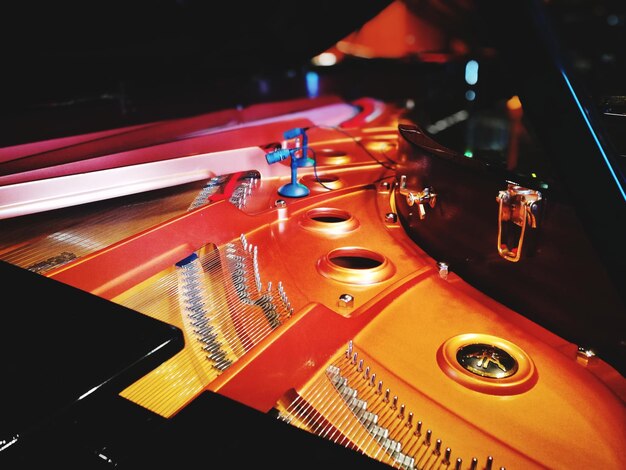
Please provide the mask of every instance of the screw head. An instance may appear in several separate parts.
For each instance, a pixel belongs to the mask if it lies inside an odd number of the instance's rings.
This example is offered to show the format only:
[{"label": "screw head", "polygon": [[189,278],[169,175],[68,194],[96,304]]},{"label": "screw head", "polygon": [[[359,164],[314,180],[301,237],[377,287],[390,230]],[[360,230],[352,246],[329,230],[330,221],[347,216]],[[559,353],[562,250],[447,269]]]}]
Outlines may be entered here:
[{"label": "screw head", "polygon": [[390,213],[385,214],[385,222],[390,223],[396,223],[397,221],[397,214],[392,212],[388,212]]},{"label": "screw head", "polygon": [[580,365],[587,366],[593,364],[597,361],[597,357],[595,351],[591,349],[583,347],[578,347],[577,353],[576,360]]},{"label": "screw head", "polygon": [[448,276],[449,272],[449,266],[447,262],[443,261],[439,261],[438,263],[437,261],[437,265],[439,272],[440,277],[445,280]]},{"label": "screw head", "polygon": [[344,293],[339,296],[338,305],[338,306],[346,308],[350,308],[354,306],[354,298],[352,295]]}]

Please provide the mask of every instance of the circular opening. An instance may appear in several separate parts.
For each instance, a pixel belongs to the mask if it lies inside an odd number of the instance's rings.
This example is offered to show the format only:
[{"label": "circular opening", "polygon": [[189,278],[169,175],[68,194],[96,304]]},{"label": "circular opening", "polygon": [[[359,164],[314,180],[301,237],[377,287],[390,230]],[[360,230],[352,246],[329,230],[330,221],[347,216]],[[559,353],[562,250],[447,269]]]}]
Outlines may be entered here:
[{"label": "circular opening", "polygon": [[315,149],[316,155],[324,157],[344,157],[347,155],[345,151],[338,150],[332,149],[317,149],[316,151]]},{"label": "circular opening", "polygon": [[318,165],[341,165],[350,162],[351,158],[346,152],[342,150],[330,149],[315,149],[315,159]]},{"label": "circular opening", "polygon": [[338,209],[323,209],[319,208],[310,210],[307,214],[308,218],[309,218],[315,221],[326,223],[337,223],[345,221],[351,218],[351,216],[349,212]]},{"label": "circular opening", "polygon": [[328,215],[327,216],[321,215],[319,215],[321,216],[311,217],[311,219],[316,221],[324,223],[337,223],[345,221],[347,219],[340,217]]},{"label": "circular opening", "polygon": [[334,175],[321,175],[307,174],[302,177],[301,180],[304,183],[313,191],[317,190],[321,191],[325,191],[337,189],[343,186],[343,184],[338,176]]},{"label": "circular opening", "polygon": [[332,263],[338,266],[349,269],[371,269],[379,266],[382,264],[382,260],[380,260],[362,256],[350,255],[337,255],[329,258]]},{"label": "circular opening", "polygon": [[318,261],[318,269],[325,276],[343,282],[362,285],[378,283],[391,277],[395,272],[395,267],[382,255],[364,248],[356,247],[346,247],[333,250]]},{"label": "circular opening", "polygon": [[316,179],[314,176],[313,180],[318,182],[325,183],[329,183],[334,182],[338,180],[338,177],[334,176],[322,175],[323,176],[318,176]]},{"label": "circular opening", "polygon": [[378,160],[387,158],[392,159],[396,159],[397,157],[398,145],[396,137],[386,136],[381,136],[381,138],[366,138],[361,141],[361,143],[369,152],[374,154]]},{"label": "circular opening", "polygon": [[339,235],[344,234],[353,230],[359,226],[358,221],[348,212],[344,210],[333,208],[317,208],[307,211],[301,219],[300,224],[306,229],[323,232],[327,235]]}]

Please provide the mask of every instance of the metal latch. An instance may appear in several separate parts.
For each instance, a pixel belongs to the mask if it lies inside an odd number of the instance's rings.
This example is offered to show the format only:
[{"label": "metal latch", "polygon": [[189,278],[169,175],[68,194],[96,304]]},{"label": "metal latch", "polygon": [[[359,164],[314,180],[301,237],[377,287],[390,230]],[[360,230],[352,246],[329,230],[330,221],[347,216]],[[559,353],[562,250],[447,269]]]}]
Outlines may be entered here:
[{"label": "metal latch", "polygon": [[406,175],[400,175],[399,193],[405,196],[408,205],[412,206],[416,203],[418,204],[419,218],[424,219],[426,215],[424,204],[427,202],[432,209],[436,203],[437,194],[434,192],[432,187],[426,187],[421,191],[415,193],[406,188]]},{"label": "metal latch", "polygon": [[528,226],[532,229],[537,228],[538,218],[542,197],[540,192],[517,185],[513,183],[508,183],[507,190],[500,190],[496,200],[499,204],[497,248],[500,256],[509,261],[516,262],[520,260]]}]

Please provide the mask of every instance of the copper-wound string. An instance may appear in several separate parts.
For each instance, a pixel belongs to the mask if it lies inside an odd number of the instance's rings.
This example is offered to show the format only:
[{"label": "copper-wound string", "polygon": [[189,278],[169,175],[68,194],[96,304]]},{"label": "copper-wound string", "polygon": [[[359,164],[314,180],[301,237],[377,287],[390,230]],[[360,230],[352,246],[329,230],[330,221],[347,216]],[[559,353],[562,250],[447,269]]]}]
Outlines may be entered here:
[{"label": "copper-wound string", "polygon": [[[318,385],[316,388],[316,393],[308,396],[307,400],[310,404],[310,410],[307,417],[314,413],[323,416],[330,416],[333,411],[340,405],[340,399],[335,392],[334,386],[328,382],[336,378],[335,370],[337,365],[333,364],[327,367],[323,375],[317,379]],[[326,428],[323,420],[317,419],[313,427],[311,427],[310,432],[319,436]]]},{"label": "copper-wound string", "polygon": [[306,397],[300,395],[287,407],[286,414],[296,418],[297,423],[302,422],[312,432],[312,428],[316,423],[316,413],[322,416],[323,410],[316,410],[314,404],[320,402],[325,403],[328,399],[329,394],[325,377],[318,377],[307,391]]}]

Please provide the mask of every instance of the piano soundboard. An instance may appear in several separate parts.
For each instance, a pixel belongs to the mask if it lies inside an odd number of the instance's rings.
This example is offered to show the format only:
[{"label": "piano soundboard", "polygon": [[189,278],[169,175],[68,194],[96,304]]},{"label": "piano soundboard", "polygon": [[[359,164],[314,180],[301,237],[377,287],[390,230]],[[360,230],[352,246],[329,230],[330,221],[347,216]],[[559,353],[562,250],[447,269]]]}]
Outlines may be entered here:
[{"label": "piano soundboard", "polygon": [[[30,156],[26,149],[12,148],[12,154],[41,161],[46,154],[55,161],[43,171],[26,168],[3,173],[0,243],[0,259],[179,328],[185,347],[121,391],[119,396],[170,421],[208,390],[391,467],[407,469],[444,469],[619,468],[626,467],[625,380],[599,358],[584,359],[576,346],[490,298],[459,278],[444,259],[433,259],[409,238],[398,219],[393,197],[398,189],[395,164],[406,156],[399,151],[397,126],[403,119],[401,108],[367,97],[353,102],[334,100],[286,103],[134,128],[63,142],[49,142]],[[293,187],[306,193],[290,196]],[[284,137],[292,129],[297,137]]]}]

